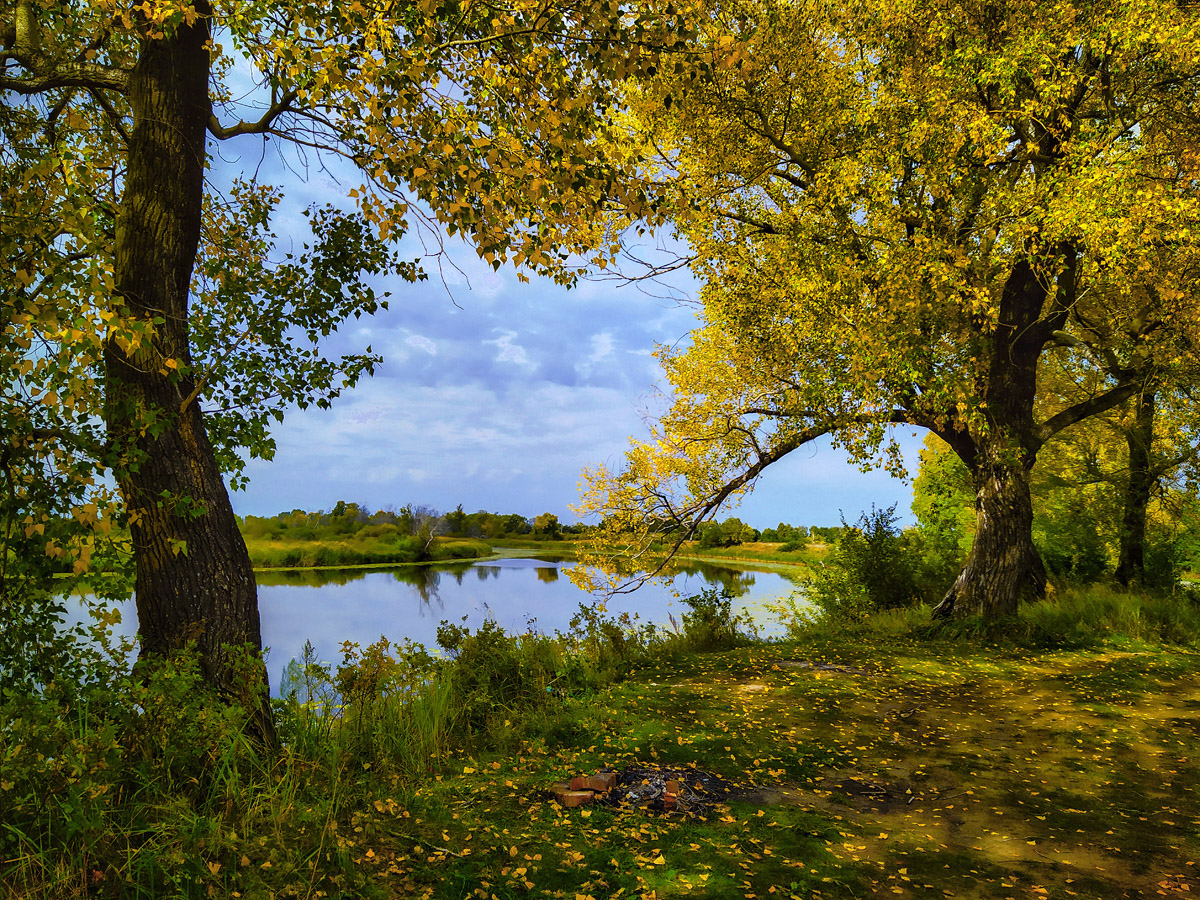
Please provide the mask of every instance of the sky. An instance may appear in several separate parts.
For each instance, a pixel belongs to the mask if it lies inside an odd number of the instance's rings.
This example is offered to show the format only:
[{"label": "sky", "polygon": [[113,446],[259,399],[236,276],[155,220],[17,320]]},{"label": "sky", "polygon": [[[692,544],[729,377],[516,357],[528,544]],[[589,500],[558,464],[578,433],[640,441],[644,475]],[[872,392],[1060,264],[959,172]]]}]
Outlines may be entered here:
[{"label": "sky", "polygon": [[[290,509],[329,509],[340,499],[374,508],[422,503],[444,511],[457,506],[530,516],[550,511],[566,523],[578,520],[568,507],[577,501],[582,469],[599,464],[619,466],[630,437],[646,437],[650,421],[668,404],[653,347],[685,341],[698,322],[695,309],[629,284],[587,281],[568,291],[542,278],[521,284],[514,269],[495,271],[474,259],[473,250],[455,242],[451,249],[461,272],[448,268],[415,286],[399,281],[380,286],[392,290],[388,311],[348,324],[329,349],[340,352],[370,347],[385,358],[375,375],[339,397],[330,410],[294,410],[276,430],[277,452],[273,461],[250,461],[250,487],[232,497],[239,514],[270,515]],[[906,515],[912,488],[880,471],[863,473],[845,463],[843,454],[823,444],[798,450],[771,469],[739,508],[728,512],[760,528],[778,523],[836,525],[843,511],[850,521],[872,505],[897,504]],[[911,460],[920,439],[905,438]]]},{"label": "sky", "polygon": [[[376,287],[391,291],[389,310],[350,323],[326,346],[329,354],[363,351],[368,345],[385,359],[374,375],[340,397],[330,410],[293,410],[273,432],[278,447],[273,461],[250,460],[248,488],[231,496],[240,515],[270,515],[293,509],[331,509],[340,499],[376,509],[408,504],[533,515],[551,511],[566,523],[579,520],[569,507],[578,501],[582,470],[598,464],[619,467],[630,438],[646,438],[655,414],[668,408],[660,371],[652,353],[655,345],[683,343],[698,324],[695,306],[665,298],[666,289],[612,281],[586,281],[569,290],[540,277],[523,284],[511,266],[493,272],[461,239],[446,239],[447,266],[431,263],[429,280],[413,285],[399,279]],[[835,525],[872,507],[894,505],[907,522],[912,487],[880,470],[864,473],[846,463],[843,453],[821,443],[799,449],[769,469],[739,506],[718,512],[718,518],[734,515],[760,529],[783,522],[799,525]],[[282,252],[304,238],[303,208],[326,201],[345,207],[347,189],[359,182],[353,173],[300,167],[253,136],[212,145],[210,183],[216,186],[249,171],[282,186],[285,200],[273,224]],[[900,435],[913,474],[920,436]],[[410,234],[400,248],[402,257],[412,259],[424,251],[417,237]],[[694,299],[696,286],[685,279],[674,284],[676,294]],[[246,97],[255,91],[247,78]]]}]

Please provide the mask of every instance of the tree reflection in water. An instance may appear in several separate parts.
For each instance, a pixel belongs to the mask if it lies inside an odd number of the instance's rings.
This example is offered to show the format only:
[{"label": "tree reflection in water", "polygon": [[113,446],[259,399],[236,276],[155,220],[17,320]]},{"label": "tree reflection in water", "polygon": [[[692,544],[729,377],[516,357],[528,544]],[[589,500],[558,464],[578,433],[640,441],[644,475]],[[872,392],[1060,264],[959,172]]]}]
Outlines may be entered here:
[{"label": "tree reflection in water", "polygon": [[688,561],[674,561],[668,565],[663,574],[673,577],[680,575],[699,576],[708,583],[719,585],[727,591],[731,597],[736,598],[746,595],[755,583],[755,572],[739,570],[700,561],[686,560]]},{"label": "tree reflection in water", "polygon": [[450,565],[407,566],[389,570],[397,581],[415,588],[423,603],[427,606],[437,603],[441,605],[439,593],[439,587],[442,577],[447,575],[453,578],[457,584],[461,585],[467,570],[473,568],[471,563]]}]

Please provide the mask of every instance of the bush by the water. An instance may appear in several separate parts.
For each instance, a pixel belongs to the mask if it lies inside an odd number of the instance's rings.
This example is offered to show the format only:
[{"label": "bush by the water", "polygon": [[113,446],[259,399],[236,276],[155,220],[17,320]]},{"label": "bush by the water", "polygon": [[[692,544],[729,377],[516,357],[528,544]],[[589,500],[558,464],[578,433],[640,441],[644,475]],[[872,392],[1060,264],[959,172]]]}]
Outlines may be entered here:
[{"label": "bush by the water", "polygon": [[752,638],[749,632],[750,624],[748,618],[732,614],[733,597],[727,588],[708,588],[695,595],[682,598],[680,602],[690,609],[682,615],[683,622],[682,639],[687,649],[698,652],[708,652],[729,650],[746,643]]},{"label": "bush by the water", "polygon": [[877,611],[912,606],[921,599],[917,577],[917,555],[896,525],[895,505],[884,509],[875,509],[863,514],[854,526],[847,526],[843,518],[844,530],[822,565],[818,566],[802,581],[807,598],[823,617],[842,622],[859,621]]}]

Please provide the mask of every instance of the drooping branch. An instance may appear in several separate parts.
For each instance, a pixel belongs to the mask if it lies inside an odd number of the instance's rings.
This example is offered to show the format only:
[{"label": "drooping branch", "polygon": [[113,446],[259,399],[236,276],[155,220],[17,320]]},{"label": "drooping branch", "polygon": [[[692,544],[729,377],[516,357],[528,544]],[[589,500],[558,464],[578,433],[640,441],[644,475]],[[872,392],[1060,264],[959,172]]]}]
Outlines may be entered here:
[{"label": "drooping branch", "polygon": [[669,514],[663,531],[674,530],[675,534],[666,552],[654,567],[631,578],[610,591],[614,594],[631,592],[644,583],[660,575],[677,554],[684,543],[692,538],[700,525],[706,520],[731,496],[755,480],[770,466],[797,449],[848,426],[881,422],[887,424],[917,424],[912,415],[903,410],[894,410],[885,417],[856,417],[851,420],[823,421],[780,441],[776,446],[758,452],[755,462],[735,477],[704,497],[697,498],[694,502],[680,510],[674,510],[663,494],[656,494],[662,509]]}]

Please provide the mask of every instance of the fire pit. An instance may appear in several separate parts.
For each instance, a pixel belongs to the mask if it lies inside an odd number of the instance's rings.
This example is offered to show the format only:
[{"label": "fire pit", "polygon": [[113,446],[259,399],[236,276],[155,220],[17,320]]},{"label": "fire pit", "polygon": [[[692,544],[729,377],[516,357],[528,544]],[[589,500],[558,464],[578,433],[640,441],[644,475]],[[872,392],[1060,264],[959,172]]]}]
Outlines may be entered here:
[{"label": "fire pit", "polygon": [[757,789],[737,785],[717,775],[692,767],[680,768],[640,765],[633,765],[619,771],[603,770],[591,776],[578,776],[569,781],[554,784],[555,799],[567,808],[595,803],[611,806],[637,807],[660,813],[678,813],[701,817],[708,815],[716,805],[732,800],[748,798],[757,793]]}]

